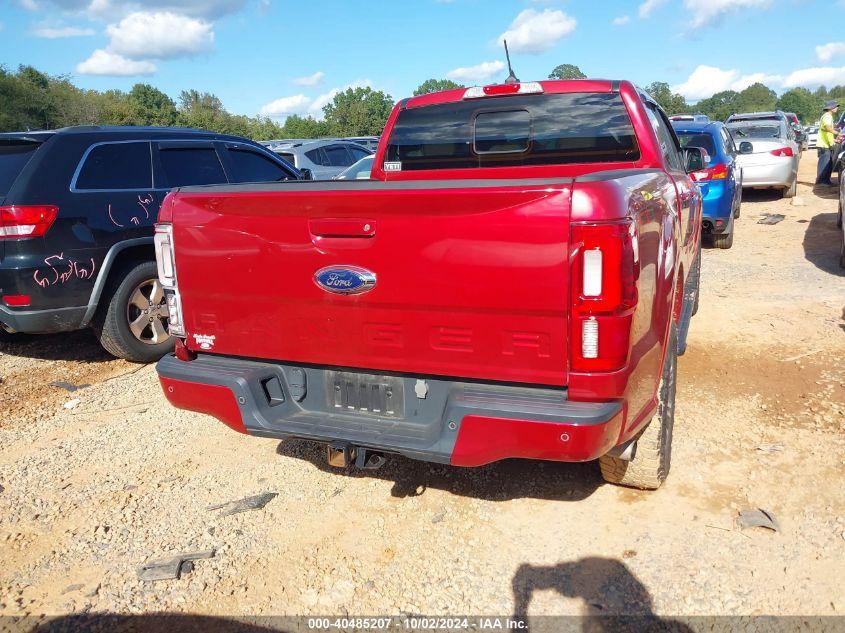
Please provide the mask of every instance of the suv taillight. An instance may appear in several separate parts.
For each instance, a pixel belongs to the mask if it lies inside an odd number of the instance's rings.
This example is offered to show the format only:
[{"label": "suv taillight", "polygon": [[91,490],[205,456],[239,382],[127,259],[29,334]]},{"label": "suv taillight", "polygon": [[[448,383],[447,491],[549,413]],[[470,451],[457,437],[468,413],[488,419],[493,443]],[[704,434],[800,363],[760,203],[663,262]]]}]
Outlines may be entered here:
[{"label": "suv taillight", "polygon": [[56,219],[58,212],[58,207],[53,205],[13,205],[9,206],[0,206],[0,239],[14,239],[40,237],[44,235]]},{"label": "suv taillight", "polygon": [[636,226],[630,219],[620,222],[598,223],[572,223],[571,228],[571,279],[572,291],[571,370],[587,372],[598,371],[614,371],[622,368],[627,361],[632,317],[638,300],[639,259]]},{"label": "suv taillight", "polygon": [[181,301],[178,288],[173,243],[172,224],[156,224],[154,238],[156,258],[159,280],[163,287],[169,313],[169,330],[172,335],[178,337],[183,337],[185,332],[182,314]]}]

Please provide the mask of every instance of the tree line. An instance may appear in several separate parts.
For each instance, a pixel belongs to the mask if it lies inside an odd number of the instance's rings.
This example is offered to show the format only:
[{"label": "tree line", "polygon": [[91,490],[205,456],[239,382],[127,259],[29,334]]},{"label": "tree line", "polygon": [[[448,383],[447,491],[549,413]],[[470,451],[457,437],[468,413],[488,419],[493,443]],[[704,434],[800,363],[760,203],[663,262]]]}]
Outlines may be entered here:
[{"label": "tree line", "polygon": [[[277,138],[311,138],[333,136],[363,136],[380,134],[393,106],[393,96],[368,87],[349,88],[338,93],[323,109],[323,118],[317,119],[311,116],[290,115],[282,125],[267,117],[238,115],[227,112],[218,96],[193,89],[183,90],[176,101],[150,84],[137,83],[129,91],[113,90],[101,91],[80,89],[66,76],[51,76],[31,66],[22,65],[15,72],[0,66],[0,131],[20,131],[57,128],[75,125],[145,125],[194,127],[261,140]],[[779,96],[775,91],[761,83],[756,83],[740,91],[729,90],[719,92],[694,104],[689,104],[682,95],[673,92],[666,82],[653,82],[645,88],[669,114],[686,113],[702,113],[715,120],[723,120],[735,112],[782,110],[796,113],[803,123],[812,123],[818,119],[825,101],[829,99],[845,100],[845,86],[821,87],[813,91],[803,88],[793,88]],[[425,81],[414,92],[414,96],[463,86],[451,80],[431,78]],[[586,78],[585,74],[574,64],[560,64],[549,75],[550,79]]]}]

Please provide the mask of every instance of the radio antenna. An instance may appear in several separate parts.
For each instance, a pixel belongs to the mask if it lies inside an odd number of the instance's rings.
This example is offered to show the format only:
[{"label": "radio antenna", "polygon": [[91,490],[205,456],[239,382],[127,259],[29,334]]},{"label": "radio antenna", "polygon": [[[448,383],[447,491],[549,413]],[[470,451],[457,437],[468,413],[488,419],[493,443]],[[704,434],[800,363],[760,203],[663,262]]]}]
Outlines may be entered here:
[{"label": "radio antenna", "polygon": [[509,72],[509,75],[505,81],[505,84],[515,84],[520,83],[519,79],[516,77],[512,67],[508,49],[507,41],[503,40]]}]

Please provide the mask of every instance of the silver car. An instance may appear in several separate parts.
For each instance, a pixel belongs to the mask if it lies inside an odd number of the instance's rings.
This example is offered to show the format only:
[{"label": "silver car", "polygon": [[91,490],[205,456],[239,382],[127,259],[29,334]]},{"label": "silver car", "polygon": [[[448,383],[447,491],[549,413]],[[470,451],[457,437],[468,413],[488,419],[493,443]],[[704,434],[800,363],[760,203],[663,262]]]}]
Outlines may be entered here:
[{"label": "silver car", "polygon": [[336,180],[361,180],[370,178],[375,155],[370,155],[360,160],[336,176],[335,177]]},{"label": "silver car", "polygon": [[369,150],[357,144],[345,141],[330,139],[321,140],[295,140],[272,143],[268,144],[269,149],[291,163],[302,171],[308,170],[314,180],[330,180],[350,166],[371,154]]},{"label": "silver car", "polygon": [[742,171],[742,188],[774,188],[782,190],[784,197],[789,198],[795,195],[797,187],[797,178],[800,149],[791,126],[779,119],[761,119],[728,122],[727,127],[731,134],[738,149],[737,163]]},{"label": "silver car", "polygon": [[817,125],[807,126],[806,130],[808,142],[808,148],[813,149],[817,147],[818,136],[819,126]]}]

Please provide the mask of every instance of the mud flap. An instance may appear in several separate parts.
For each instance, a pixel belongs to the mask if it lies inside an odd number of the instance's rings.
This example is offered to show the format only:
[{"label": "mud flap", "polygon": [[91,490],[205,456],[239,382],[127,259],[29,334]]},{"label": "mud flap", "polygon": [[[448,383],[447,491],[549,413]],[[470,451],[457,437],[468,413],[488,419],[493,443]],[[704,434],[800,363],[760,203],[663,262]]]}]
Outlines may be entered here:
[{"label": "mud flap", "polygon": [[692,317],[695,295],[698,289],[694,287],[688,289],[688,284],[685,284],[683,304],[678,326],[677,353],[680,356],[685,353],[687,345],[687,338]]}]

